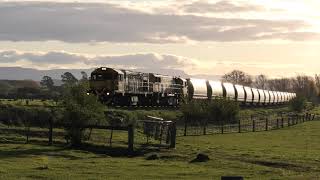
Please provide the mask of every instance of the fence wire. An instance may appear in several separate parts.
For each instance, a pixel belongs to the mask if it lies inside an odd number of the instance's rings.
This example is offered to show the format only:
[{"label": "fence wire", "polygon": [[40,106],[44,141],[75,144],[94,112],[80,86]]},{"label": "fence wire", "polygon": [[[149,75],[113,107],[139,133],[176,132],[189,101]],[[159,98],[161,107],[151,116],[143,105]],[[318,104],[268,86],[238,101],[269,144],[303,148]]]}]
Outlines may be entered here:
[{"label": "fence wire", "polygon": [[184,126],[180,125],[177,128],[177,136],[194,136],[216,134],[235,133],[254,132],[274,130],[283,128],[303,123],[307,121],[320,120],[320,116],[315,114],[306,113],[304,114],[285,114],[268,116],[266,115],[260,115],[244,117],[240,117],[238,121],[228,122],[229,121],[223,122],[207,122],[204,126],[204,124],[191,123],[185,122]]}]

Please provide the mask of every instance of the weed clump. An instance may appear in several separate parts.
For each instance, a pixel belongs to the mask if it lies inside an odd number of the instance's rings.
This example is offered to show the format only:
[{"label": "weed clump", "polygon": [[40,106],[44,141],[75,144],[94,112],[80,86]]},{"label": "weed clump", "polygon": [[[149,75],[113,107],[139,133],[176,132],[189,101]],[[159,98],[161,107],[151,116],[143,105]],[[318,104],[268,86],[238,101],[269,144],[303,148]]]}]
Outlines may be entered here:
[{"label": "weed clump", "polygon": [[154,153],[151,154],[146,157],[146,160],[155,160],[160,159],[160,156],[158,154]]},{"label": "weed clump", "polygon": [[206,162],[210,160],[209,156],[203,153],[200,153],[196,155],[198,156],[189,163],[202,162]]}]

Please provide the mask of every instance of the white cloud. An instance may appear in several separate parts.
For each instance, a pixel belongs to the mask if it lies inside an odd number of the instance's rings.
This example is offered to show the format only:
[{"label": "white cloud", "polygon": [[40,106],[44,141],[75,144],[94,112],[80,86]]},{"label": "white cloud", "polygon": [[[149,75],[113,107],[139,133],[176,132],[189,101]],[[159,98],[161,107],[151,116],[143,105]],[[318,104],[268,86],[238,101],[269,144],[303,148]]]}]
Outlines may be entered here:
[{"label": "white cloud", "polygon": [[197,76],[197,74],[205,75],[222,75],[232,70],[237,69],[247,72],[252,75],[265,74],[271,77],[288,76],[292,76],[304,72],[309,75],[313,75],[319,70],[320,64],[316,63],[311,67],[308,65],[300,63],[271,63],[260,61],[213,61],[205,63],[201,63],[197,60],[184,57],[167,54],[159,54],[155,53],[139,54],[117,55],[90,56],[79,54],[73,54],[66,52],[52,52],[42,53],[28,52],[6,51],[0,51],[0,67],[16,66],[43,69],[85,69],[94,68],[102,66],[127,69],[164,74],[185,76],[192,75]]},{"label": "white cloud", "polygon": [[41,69],[68,68],[76,69],[89,68],[93,68],[101,66],[129,69],[135,69],[139,70],[152,72],[165,73],[170,71],[170,74],[175,74],[175,70],[179,74],[183,74],[183,71],[190,71],[190,69],[197,68],[197,61],[190,59],[178,56],[166,54],[161,55],[156,53],[142,54],[119,55],[117,56],[96,56],[92,57],[84,55],[67,53],[68,52],[52,52],[42,53],[28,52],[6,51],[2,51],[0,54],[0,66],[14,66],[27,67]]},{"label": "white cloud", "polygon": [[[200,15],[194,15],[162,12],[166,9],[161,5],[162,11],[153,10],[154,6],[149,13],[140,9],[146,6],[136,5],[131,8],[129,2],[129,5],[109,3],[70,3],[36,2],[0,2],[0,40],[5,41],[45,41],[54,40],[75,43],[86,42],[104,42],[137,43],[185,43],[189,41],[249,41],[269,39],[283,39],[297,41],[319,38],[318,33],[312,32],[304,32],[300,29],[310,25],[300,20],[274,20],[258,19],[236,18],[208,17]],[[176,6],[184,11],[187,5],[189,9],[196,8],[191,11],[211,11],[210,7],[217,11],[246,11],[251,9],[257,11],[261,10],[261,6],[245,5],[237,5],[233,3],[222,1],[211,5],[205,6],[205,1],[186,4],[181,4]]]},{"label": "white cloud", "polygon": [[250,4],[244,2],[238,3],[235,2],[222,0],[214,3],[210,3],[210,2],[203,0],[199,0],[201,1],[194,1],[189,4],[184,4],[181,8],[185,11],[183,12],[198,13],[215,13],[228,12],[232,13],[237,12],[249,12],[260,11],[264,11],[266,10],[263,6]]}]

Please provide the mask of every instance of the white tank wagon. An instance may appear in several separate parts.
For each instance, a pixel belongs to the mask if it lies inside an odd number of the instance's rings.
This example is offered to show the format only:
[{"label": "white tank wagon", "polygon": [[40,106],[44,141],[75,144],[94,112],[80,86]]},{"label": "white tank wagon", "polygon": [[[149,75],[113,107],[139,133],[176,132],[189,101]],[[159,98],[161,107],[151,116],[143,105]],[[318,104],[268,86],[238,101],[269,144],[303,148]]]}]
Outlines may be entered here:
[{"label": "white tank wagon", "polygon": [[258,89],[254,88],[251,88],[253,93],[253,105],[259,105],[260,101],[260,95]]},{"label": "white tank wagon", "polygon": [[252,105],[253,103],[254,95],[251,87],[244,86],[245,94],[246,92],[246,97],[245,104],[248,105]]},{"label": "white tank wagon", "polygon": [[209,81],[209,84],[211,88],[212,92],[212,99],[219,98],[223,97],[224,95],[224,91],[222,83],[219,81]]},{"label": "white tank wagon", "polygon": [[271,100],[271,96],[269,91],[267,90],[263,90],[263,91],[265,95],[265,100],[264,105],[266,105],[270,104]]},{"label": "white tank wagon", "polygon": [[237,92],[233,84],[231,83],[223,83],[224,90],[225,92],[224,97],[230,100],[234,100],[234,101],[238,100],[236,98],[236,92]]},{"label": "white tank wagon", "polygon": [[258,89],[260,99],[259,104],[260,105],[264,105],[266,101],[266,94],[265,96],[264,90],[260,89]]},{"label": "white tank wagon", "polygon": [[211,98],[212,94],[210,94],[210,90],[207,89],[211,86],[208,86],[208,82],[204,79],[200,79],[190,78],[192,79],[188,79],[187,82],[188,88],[187,86],[188,98],[191,99],[207,99]]},{"label": "white tank wagon", "polygon": [[236,97],[237,101],[241,103],[241,104],[245,104],[246,102],[246,92],[244,88],[244,86],[240,85],[234,85],[236,93]]},{"label": "white tank wagon", "polygon": [[223,98],[238,102],[242,105],[256,106],[261,105],[267,106],[270,105],[284,104],[296,97],[296,93],[264,90],[241,85],[224,82],[193,78],[188,78],[186,79],[179,77],[163,75],[152,73],[145,73],[105,67],[100,67],[93,71],[89,80],[90,88],[89,92],[97,95],[101,101],[109,105],[126,106],[178,106],[184,98],[185,99],[213,100],[219,98]]}]

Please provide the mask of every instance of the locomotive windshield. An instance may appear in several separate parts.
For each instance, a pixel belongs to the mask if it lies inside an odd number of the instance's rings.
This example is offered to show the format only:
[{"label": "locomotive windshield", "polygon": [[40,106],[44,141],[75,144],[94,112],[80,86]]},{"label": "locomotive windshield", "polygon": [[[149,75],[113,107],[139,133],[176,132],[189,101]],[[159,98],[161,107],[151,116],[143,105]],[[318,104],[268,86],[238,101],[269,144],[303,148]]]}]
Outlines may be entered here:
[{"label": "locomotive windshield", "polygon": [[92,74],[92,80],[100,81],[105,80],[114,80],[115,78],[111,75],[113,74]]}]

